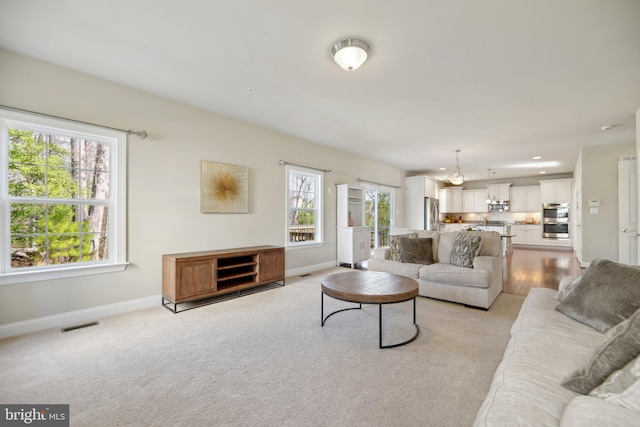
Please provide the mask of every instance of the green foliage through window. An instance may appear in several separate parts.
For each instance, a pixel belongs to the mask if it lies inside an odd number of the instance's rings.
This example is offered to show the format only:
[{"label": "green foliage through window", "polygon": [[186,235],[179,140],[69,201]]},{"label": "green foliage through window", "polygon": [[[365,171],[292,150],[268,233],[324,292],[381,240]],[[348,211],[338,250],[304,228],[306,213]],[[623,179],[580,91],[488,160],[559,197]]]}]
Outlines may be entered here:
[{"label": "green foliage through window", "polygon": [[11,217],[11,266],[15,268],[74,263],[106,259],[108,255],[107,235],[108,227],[108,208],[104,202],[109,196],[109,148],[108,144],[65,136],[20,129],[9,129],[8,170],[8,189]]}]

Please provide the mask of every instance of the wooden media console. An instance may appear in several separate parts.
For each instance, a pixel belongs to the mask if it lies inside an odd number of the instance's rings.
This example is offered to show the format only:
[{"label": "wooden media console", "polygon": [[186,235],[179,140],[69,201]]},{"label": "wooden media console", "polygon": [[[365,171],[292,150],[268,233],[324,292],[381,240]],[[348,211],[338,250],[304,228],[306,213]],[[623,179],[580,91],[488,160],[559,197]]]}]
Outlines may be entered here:
[{"label": "wooden media console", "polygon": [[242,290],[277,282],[284,287],[284,248],[275,246],[256,246],[250,247],[163,255],[162,276],[162,305],[176,313],[178,304],[207,299],[214,297],[236,293],[239,297]]}]

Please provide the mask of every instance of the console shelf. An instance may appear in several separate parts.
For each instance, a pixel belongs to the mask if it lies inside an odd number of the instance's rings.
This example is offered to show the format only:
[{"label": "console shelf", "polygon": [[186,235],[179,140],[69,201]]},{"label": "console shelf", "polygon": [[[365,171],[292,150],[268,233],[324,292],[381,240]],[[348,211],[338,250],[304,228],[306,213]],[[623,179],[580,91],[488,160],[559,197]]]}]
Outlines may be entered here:
[{"label": "console shelf", "polygon": [[182,310],[178,310],[178,304],[203,300],[218,296],[236,293],[240,297],[240,291],[272,283],[277,283],[284,286],[284,248],[273,246],[257,246],[252,247],[163,255],[163,280],[162,305],[175,313]]}]

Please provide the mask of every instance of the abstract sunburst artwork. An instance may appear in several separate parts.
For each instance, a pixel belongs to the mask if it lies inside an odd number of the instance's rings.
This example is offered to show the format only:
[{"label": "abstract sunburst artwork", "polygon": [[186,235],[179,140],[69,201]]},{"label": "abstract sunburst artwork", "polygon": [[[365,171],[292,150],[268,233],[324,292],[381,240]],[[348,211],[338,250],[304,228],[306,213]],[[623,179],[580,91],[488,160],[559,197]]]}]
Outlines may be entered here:
[{"label": "abstract sunburst artwork", "polygon": [[206,161],[201,161],[201,213],[248,213],[248,168],[240,166],[226,164]]}]

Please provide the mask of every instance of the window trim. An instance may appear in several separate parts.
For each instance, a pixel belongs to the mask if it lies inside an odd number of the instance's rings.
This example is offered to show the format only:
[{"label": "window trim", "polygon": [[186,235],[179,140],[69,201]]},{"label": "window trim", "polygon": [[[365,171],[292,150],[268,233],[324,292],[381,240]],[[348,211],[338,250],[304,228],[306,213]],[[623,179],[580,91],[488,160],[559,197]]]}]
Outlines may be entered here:
[{"label": "window trim", "polygon": [[[300,166],[286,165],[285,202],[285,246],[286,250],[305,249],[315,247],[320,247],[324,245],[324,213],[323,208],[324,204],[323,183],[323,173],[312,169]],[[304,173],[305,174],[315,176],[317,181],[316,194],[318,205],[315,210],[317,215],[316,223],[315,240],[306,242],[289,242],[289,214],[290,208],[289,204],[290,186],[290,176],[292,172]]]},{"label": "window trim", "polygon": [[[7,184],[0,187],[0,232],[2,243],[0,247],[0,285],[57,279],[125,270],[127,263],[126,235],[127,231],[126,214],[126,197],[127,132],[78,122],[4,109],[0,108],[0,181]],[[10,198],[8,194],[8,150],[9,145],[8,130],[12,125],[36,131],[54,132],[64,135],[110,143],[110,177],[109,198],[106,203],[109,207],[109,259],[98,261],[16,269],[11,268],[10,253],[11,242],[10,235]]]}]

